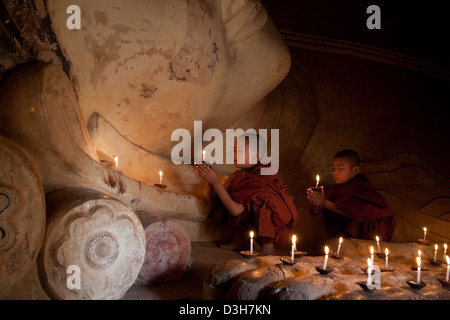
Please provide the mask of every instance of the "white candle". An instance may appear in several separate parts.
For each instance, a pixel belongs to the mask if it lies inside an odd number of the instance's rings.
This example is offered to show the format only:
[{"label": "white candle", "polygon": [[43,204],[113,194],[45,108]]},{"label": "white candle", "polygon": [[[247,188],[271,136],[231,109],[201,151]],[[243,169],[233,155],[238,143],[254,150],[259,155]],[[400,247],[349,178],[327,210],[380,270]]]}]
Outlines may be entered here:
[{"label": "white candle", "polygon": [[250,254],[253,254],[253,239],[254,233],[252,230],[250,233]]},{"label": "white candle", "polygon": [[344,238],[340,237],[339,242],[337,253],[338,256],[341,248],[341,246],[343,239]]},{"label": "white candle", "polygon": [[445,260],[447,249],[447,245],[445,242],[444,246],[444,250],[443,261]]},{"label": "white candle", "polygon": [[316,187],[318,187],[320,179],[320,177],[318,174],[316,177]]},{"label": "white candle", "polygon": [[117,172],[118,168],[118,157],[116,156],[114,156],[115,165],[115,169]]},{"label": "white candle", "polygon": [[450,266],[450,260],[449,256],[446,256],[447,266],[446,281],[447,282],[449,282]]},{"label": "white candle", "polygon": [[421,257],[417,257],[417,284],[420,284],[420,280],[421,264]]},{"label": "white candle", "polygon": [[424,234],[424,240],[426,240],[426,236],[427,228],[425,227],[423,228]]},{"label": "white candle", "polygon": [[387,271],[388,267],[388,258],[389,252],[387,247],[385,250],[385,257],[386,255],[385,260],[385,268]]},{"label": "white candle", "polygon": [[328,246],[325,246],[325,258],[323,268],[325,271],[327,267],[327,265],[329,250]]},{"label": "white candle", "polygon": [[377,235],[376,238],[378,248],[378,252],[381,252],[379,241],[379,237]]},{"label": "white candle", "polygon": [[371,257],[371,261],[374,262],[374,249],[372,245],[370,248]]},{"label": "white candle", "polygon": [[163,172],[161,171],[159,171],[160,181],[159,183],[162,184],[162,180]]},{"label": "white candle", "polygon": [[368,263],[367,272],[368,274],[367,285],[371,285],[372,283],[372,277],[371,279],[372,271],[372,261],[369,257],[368,259]]},{"label": "white candle", "polygon": [[439,245],[435,244],[434,258],[434,262],[436,262],[437,254],[438,246]]},{"label": "white candle", "polygon": [[292,242],[291,257],[291,262],[294,262],[294,255],[296,243],[296,237],[294,234],[292,237]]}]

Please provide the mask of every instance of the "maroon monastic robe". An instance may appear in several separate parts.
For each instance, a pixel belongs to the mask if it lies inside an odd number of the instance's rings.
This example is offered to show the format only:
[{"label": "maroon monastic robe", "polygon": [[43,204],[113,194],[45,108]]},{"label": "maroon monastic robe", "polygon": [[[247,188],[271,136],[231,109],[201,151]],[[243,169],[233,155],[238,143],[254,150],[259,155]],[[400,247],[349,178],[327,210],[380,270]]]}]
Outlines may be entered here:
[{"label": "maroon monastic robe", "polygon": [[[349,182],[345,184],[337,184],[330,187],[325,192],[326,198],[330,201],[335,202],[338,209],[345,213],[349,216],[346,221],[345,229],[352,237],[372,240],[378,235],[382,241],[391,241],[396,223],[392,212],[388,203],[375,189],[367,177],[362,174],[358,174]],[[329,211],[327,216],[330,217]]]},{"label": "maroon monastic robe", "polygon": [[218,219],[233,219],[233,222],[238,226],[249,219],[253,219],[258,228],[256,235],[273,239],[275,248],[279,248],[287,244],[292,234],[297,222],[297,211],[292,198],[286,191],[286,186],[283,181],[279,179],[277,175],[261,175],[260,170],[263,165],[259,164],[248,171],[240,170],[232,175],[226,183],[225,187],[232,198],[237,202],[243,204],[245,208],[243,213],[234,217],[229,213],[219,200],[213,212],[213,216]]}]

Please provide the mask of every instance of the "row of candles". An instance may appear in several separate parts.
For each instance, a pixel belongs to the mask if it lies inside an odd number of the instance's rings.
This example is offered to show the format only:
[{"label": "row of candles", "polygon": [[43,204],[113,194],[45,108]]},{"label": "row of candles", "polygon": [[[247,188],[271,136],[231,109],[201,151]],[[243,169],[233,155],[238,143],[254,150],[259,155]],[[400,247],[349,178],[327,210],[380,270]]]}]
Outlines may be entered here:
[{"label": "row of candles", "polygon": [[[370,248],[370,253],[371,257],[367,259],[368,263],[368,267],[367,269],[368,277],[367,284],[371,283],[371,277],[372,271],[374,264],[374,248],[372,245]],[[444,247],[443,261],[444,259],[447,263],[447,269],[445,281],[448,282],[450,274],[450,259],[447,254],[447,245],[445,242]],[[418,250],[418,257],[416,258],[417,266],[417,283],[420,283],[421,271],[421,250]],[[294,255],[297,251],[296,244],[296,235],[292,235],[291,258],[291,262],[294,262]],[[323,267],[323,271],[327,269],[328,258],[330,250],[328,246],[324,247],[325,254]],[[388,248],[385,248],[385,269],[389,271],[389,252]],[[250,254],[254,255],[253,254],[253,241],[254,233],[252,230],[250,233]],[[340,237],[336,254],[338,257],[340,252],[343,241],[343,237]],[[437,262],[437,256],[438,246],[439,245],[435,244],[434,258],[434,262]],[[376,240],[379,253],[381,250],[378,236],[376,236]]]},{"label": "row of candles", "polygon": [[[118,157],[116,156],[114,156],[115,167],[115,171],[118,171]],[[161,171],[159,171],[159,183],[161,186],[162,182],[163,172]],[[203,161],[205,161],[206,150],[203,150],[202,157]]]}]

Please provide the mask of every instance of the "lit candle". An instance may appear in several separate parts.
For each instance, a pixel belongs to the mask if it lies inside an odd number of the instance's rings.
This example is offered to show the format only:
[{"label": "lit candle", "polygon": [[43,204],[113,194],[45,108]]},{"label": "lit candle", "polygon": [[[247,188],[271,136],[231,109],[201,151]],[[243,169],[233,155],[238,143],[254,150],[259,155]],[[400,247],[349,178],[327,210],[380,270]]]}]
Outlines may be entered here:
[{"label": "lit candle", "polygon": [[163,172],[161,171],[159,171],[160,181],[159,183],[162,184],[162,180]]},{"label": "lit candle", "polygon": [[253,239],[254,233],[252,230],[250,233],[250,254],[253,254]]},{"label": "lit candle", "polygon": [[292,242],[291,257],[291,262],[294,262],[294,255],[296,243],[296,237],[294,234],[292,237]]},{"label": "lit candle", "polygon": [[385,250],[385,257],[386,255],[385,260],[385,267],[387,271],[388,268],[388,256],[389,252],[387,247]]},{"label": "lit candle", "polygon": [[419,248],[418,252],[418,256],[421,257],[421,250]]},{"label": "lit candle", "polygon": [[420,284],[420,280],[421,264],[421,257],[419,257],[421,256],[417,257],[417,284]]},{"label": "lit candle", "polygon": [[316,187],[318,187],[320,179],[320,177],[318,174],[316,177]]},{"label": "lit candle", "polygon": [[379,241],[379,237],[377,235],[376,238],[378,248],[378,252],[381,252]]},{"label": "lit candle", "polygon": [[367,272],[368,274],[367,285],[371,285],[372,283],[372,277],[371,279],[372,271],[372,261],[369,257],[368,259],[368,263]]},{"label": "lit candle", "polygon": [[444,246],[444,250],[443,261],[445,260],[447,249],[447,245],[445,242]]},{"label": "lit candle", "polygon": [[438,246],[439,245],[435,244],[434,258],[434,262],[436,262],[437,254]]},{"label": "lit candle", "polygon": [[338,256],[341,248],[341,245],[343,241],[343,239],[344,238],[340,237],[339,242],[337,253]]},{"label": "lit candle", "polygon": [[424,234],[424,240],[426,240],[426,238],[427,228],[425,227],[423,228]]},{"label": "lit candle", "polygon": [[450,260],[449,256],[446,256],[447,266],[446,281],[447,282],[449,282],[450,266]]},{"label": "lit candle", "polygon": [[374,260],[374,249],[372,245],[370,248],[371,258],[372,263]]},{"label": "lit candle", "polygon": [[117,172],[118,168],[118,157],[116,156],[114,156],[115,165],[115,169]]},{"label": "lit candle", "polygon": [[327,265],[329,250],[328,246],[325,246],[325,258],[323,268],[325,271],[327,267]]}]

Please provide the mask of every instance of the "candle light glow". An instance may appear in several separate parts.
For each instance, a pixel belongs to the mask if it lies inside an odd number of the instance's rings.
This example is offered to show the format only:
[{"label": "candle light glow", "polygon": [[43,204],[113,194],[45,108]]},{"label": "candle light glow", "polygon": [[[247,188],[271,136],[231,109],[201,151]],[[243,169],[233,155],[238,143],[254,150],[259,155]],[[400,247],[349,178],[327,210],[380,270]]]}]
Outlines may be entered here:
[{"label": "candle light glow", "polygon": [[316,177],[316,187],[318,187],[320,179],[320,177],[318,174]]},{"label": "candle light glow", "polygon": [[444,250],[443,259],[441,260],[445,260],[447,249],[447,245],[445,242],[444,246]]},{"label": "candle light glow", "polygon": [[160,181],[159,179],[160,182],[158,183],[162,184],[162,179],[163,173],[164,172],[160,171],[159,172]]},{"label": "candle light glow", "polygon": [[434,258],[434,262],[436,262],[437,254],[438,246],[439,245],[435,244]]},{"label": "candle light glow", "polygon": [[421,266],[421,257],[419,257],[421,256],[417,257],[417,284],[420,284],[420,280]]},{"label": "candle light glow", "polygon": [[426,238],[427,228],[425,227],[423,228],[424,234],[424,240],[426,240]]},{"label": "candle light glow", "polygon": [[341,245],[343,241],[343,239],[344,238],[340,237],[339,242],[337,253],[338,256],[341,248]]},{"label": "candle light glow", "polygon": [[253,254],[253,239],[254,233],[252,230],[250,233],[250,254]]},{"label": "candle light glow", "polygon": [[372,260],[369,258],[368,257],[367,264],[368,264],[367,271],[368,274],[367,285],[371,285],[372,284],[372,280],[371,276],[372,274]]},{"label": "candle light glow", "polygon": [[291,257],[291,262],[294,262],[294,255],[296,243],[296,237],[294,234],[292,237],[292,242]]},{"label": "candle light glow", "polygon": [[328,246],[325,246],[325,258],[323,268],[325,271],[327,267],[327,265],[329,250]]},{"label": "candle light glow", "polygon": [[379,237],[377,234],[376,239],[378,248],[378,252],[381,252],[379,241]]},{"label": "candle light glow", "polygon": [[114,156],[115,165],[115,169],[117,172],[118,168],[118,157],[116,156]]},{"label": "candle light glow", "polygon": [[385,269],[388,270],[388,258],[389,252],[387,247],[385,250]]},{"label": "candle light glow", "polygon": [[447,266],[446,280],[444,281],[449,282],[450,266],[450,258],[447,254],[446,258]]}]

